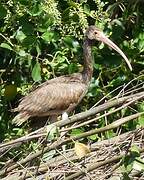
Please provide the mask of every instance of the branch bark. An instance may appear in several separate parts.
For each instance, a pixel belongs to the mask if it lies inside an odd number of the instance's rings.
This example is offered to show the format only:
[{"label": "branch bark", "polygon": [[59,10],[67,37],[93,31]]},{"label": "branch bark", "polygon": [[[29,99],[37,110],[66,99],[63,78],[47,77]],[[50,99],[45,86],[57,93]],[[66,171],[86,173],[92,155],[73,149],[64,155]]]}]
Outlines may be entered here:
[{"label": "branch bark", "polygon": [[76,140],[87,137],[91,135],[95,134],[109,130],[116,128],[123,124],[140,116],[143,114],[144,114],[144,112],[140,113],[139,113],[126,117],[125,117],[114,122],[113,123],[101,128],[89,131],[81,134],[77,136],[73,136],[70,138],[65,139],[63,140],[59,140],[59,139],[51,145],[48,145],[50,146],[44,148],[43,151],[41,150],[36,153],[26,157],[26,158],[21,160],[16,164],[6,169],[0,171],[0,175],[4,175],[5,173],[9,172],[18,167],[19,167],[20,163],[22,165],[40,156],[42,152],[43,153],[44,153],[51,150],[59,147],[63,145],[64,144],[71,142],[72,140]]},{"label": "branch bark", "polygon": [[[82,173],[82,171],[79,171],[65,178],[65,180],[72,180],[84,175],[85,174],[97,168],[105,165],[108,164],[112,163],[117,162],[124,156],[125,156],[125,153],[123,153],[118,156],[116,156],[110,159],[108,159],[104,161],[96,163],[84,169]],[[144,153],[144,148],[140,149],[141,154],[143,151]],[[131,155],[126,155],[126,157],[130,156]]]},{"label": "branch bark", "polygon": [[[77,126],[78,127],[80,127],[87,124],[97,120],[100,118],[104,117],[107,114],[105,114],[100,117],[95,118],[88,121],[87,118],[101,112],[113,107],[120,105],[121,105],[126,102],[127,102],[127,105],[124,105],[116,109],[115,109],[114,113],[115,112],[124,108],[128,105],[129,105],[135,102],[136,101],[144,98],[144,92],[140,92],[133,95],[131,95],[117,99],[110,101],[107,102],[94,108],[89,110],[85,112],[80,113],[70,117],[69,120],[65,121],[62,120],[54,123],[52,124],[58,127],[60,127],[76,122],[83,120],[83,122],[82,124]],[[12,148],[19,146],[24,142],[27,142],[33,139],[36,139],[40,137],[45,136],[47,132],[46,127],[43,127],[27,135],[12,141],[6,143],[0,144],[0,152],[6,151],[7,149]],[[109,115],[113,112],[108,112],[107,115]],[[69,130],[73,128],[69,128],[65,130]],[[84,122],[85,121],[87,122]]]}]

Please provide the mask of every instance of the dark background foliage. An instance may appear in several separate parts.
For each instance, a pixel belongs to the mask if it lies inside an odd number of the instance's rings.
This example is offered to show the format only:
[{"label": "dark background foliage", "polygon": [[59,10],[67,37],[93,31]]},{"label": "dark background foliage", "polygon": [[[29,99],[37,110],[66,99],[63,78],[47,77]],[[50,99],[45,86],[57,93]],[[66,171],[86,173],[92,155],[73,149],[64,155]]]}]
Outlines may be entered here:
[{"label": "dark background foliage", "polygon": [[[77,107],[76,112],[83,111],[90,108],[104,96],[113,90],[131,81],[135,78],[138,78],[138,81],[133,81],[129,88],[139,82],[143,82],[144,54],[144,4],[142,0],[92,0],[67,1],[63,0],[56,1],[52,0],[2,0],[0,3],[0,77],[1,87],[0,112],[0,141],[8,140],[16,136],[18,137],[27,132],[26,128],[16,128],[10,123],[15,114],[11,112],[12,108],[16,107],[21,97],[27,94],[32,88],[41,83],[56,76],[77,72],[82,70],[83,57],[82,46],[85,29],[90,25],[95,25],[100,28],[117,44],[118,44],[128,57],[133,67],[132,73],[123,62],[121,57],[102,44],[97,43],[93,49],[94,63],[94,75],[88,93],[81,104]],[[124,129],[126,131],[134,128],[136,124],[127,125]],[[135,107],[138,111],[144,108],[143,104],[139,104]],[[110,116],[110,122],[121,115],[118,112],[115,117]],[[122,114],[131,114],[131,110],[127,109]],[[117,91],[107,97],[109,99],[119,92]],[[103,126],[104,122],[101,122],[99,126]]]}]

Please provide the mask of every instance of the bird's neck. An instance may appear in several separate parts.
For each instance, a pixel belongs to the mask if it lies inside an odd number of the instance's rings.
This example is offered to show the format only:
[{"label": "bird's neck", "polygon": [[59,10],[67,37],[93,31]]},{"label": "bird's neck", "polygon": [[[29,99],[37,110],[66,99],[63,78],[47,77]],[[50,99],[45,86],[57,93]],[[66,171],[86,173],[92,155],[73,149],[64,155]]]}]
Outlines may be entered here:
[{"label": "bird's neck", "polygon": [[92,47],[92,43],[89,39],[85,39],[84,42],[83,46],[84,60],[84,68],[82,73],[84,81],[87,83],[91,80],[93,72],[93,68],[92,53],[91,51]]}]

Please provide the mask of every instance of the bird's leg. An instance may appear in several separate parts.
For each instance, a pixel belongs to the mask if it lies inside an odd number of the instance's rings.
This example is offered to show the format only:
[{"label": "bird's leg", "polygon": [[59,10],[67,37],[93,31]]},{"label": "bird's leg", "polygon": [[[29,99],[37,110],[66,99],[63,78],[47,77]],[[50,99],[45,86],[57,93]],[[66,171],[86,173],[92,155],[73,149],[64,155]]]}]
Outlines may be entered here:
[{"label": "bird's leg", "polygon": [[72,111],[76,106],[76,104],[74,102],[73,104],[69,104],[71,105],[67,108],[69,109],[65,109],[67,110],[63,112],[62,115],[62,120],[66,121],[69,120],[68,113]]},{"label": "bird's leg", "polygon": [[59,117],[57,115],[53,115],[49,117],[50,122],[52,123],[57,121],[57,117]]},{"label": "bird's leg", "polygon": [[67,121],[69,118],[68,117],[68,113],[67,112],[63,112],[62,115],[62,119],[63,121]]}]

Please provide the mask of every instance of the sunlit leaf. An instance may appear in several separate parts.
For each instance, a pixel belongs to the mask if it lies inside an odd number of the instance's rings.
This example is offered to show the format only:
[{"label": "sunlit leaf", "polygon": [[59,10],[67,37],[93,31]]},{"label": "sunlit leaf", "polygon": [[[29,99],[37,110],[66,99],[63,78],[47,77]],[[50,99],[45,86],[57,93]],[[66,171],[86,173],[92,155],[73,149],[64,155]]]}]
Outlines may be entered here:
[{"label": "sunlit leaf", "polygon": [[134,145],[130,148],[131,152],[134,152],[138,154],[140,153],[139,150],[139,148],[135,145]]},{"label": "sunlit leaf", "polygon": [[90,150],[88,146],[82,143],[76,142],[75,145],[74,150],[76,154],[78,157],[78,158],[82,159],[80,158],[85,157],[89,152],[90,154]]},{"label": "sunlit leaf", "polygon": [[41,54],[41,50],[38,44],[37,43],[36,48],[38,56]]},{"label": "sunlit leaf", "polygon": [[56,135],[58,132],[58,130],[56,126],[52,124],[51,124],[47,126],[47,140],[53,140],[56,136]]},{"label": "sunlit leaf", "polygon": [[85,4],[84,7],[84,11],[89,14],[90,12],[90,6],[87,4]]},{"label": "sunlit leaf", "polygon": [[24,50],[20,50],[18,53],[19,55],[23,57],[26,56],[26,52]]},{"label": "sunlit leaf", "polygon": [[144,171],[144,160],[143,160],[140,158],[136,158],[136,159],[133,164],[133,169],[140,171]]},{"label": "sunlit leaf", "polygon": [[98,139],[98,135],[96,134],[89,136],[88,138],[94,141],[97,139]]},{"label": "sunlit leaf", "polygon": [[34,66],[32,72],[32,77],[35,82],[42,80],[41,79],[41,68],[39,63],[37,62]]},{"label": "sunlit leaf", "polygon": [[22,31],[18,30],[16,34],[16,39],[20,41],[23,41],[26,37],[26,36]]},{"label": "sunlit leaf", "polygon": [[78,135],[84,132],[84,130],[79,128],[80,129],[73,129],[71,133],[71,135]]},{"label": "sunlit leaf", "polygon": [[41,5],[37,3],[28,11],[31,16],[37,16],[41,14],[42,10]]},{"label": "sunlit leaf", "polygon": [[5,43],[1,43],[0,47],[5,48],[11,50],[13,50],[9,44]]},{"label": "sunlit leaf", "polygon": [[138,119],[138,123],[139,121],[140,126],[144,126],[144,114],[142,117],[141,115]]},{"label": "sunlit leaf", "polygon": [[46,41],[51,42],[52,41],[54,37],[54,33],[49,31],[50,32],[46,32],[42,34],[41,38]]}]

